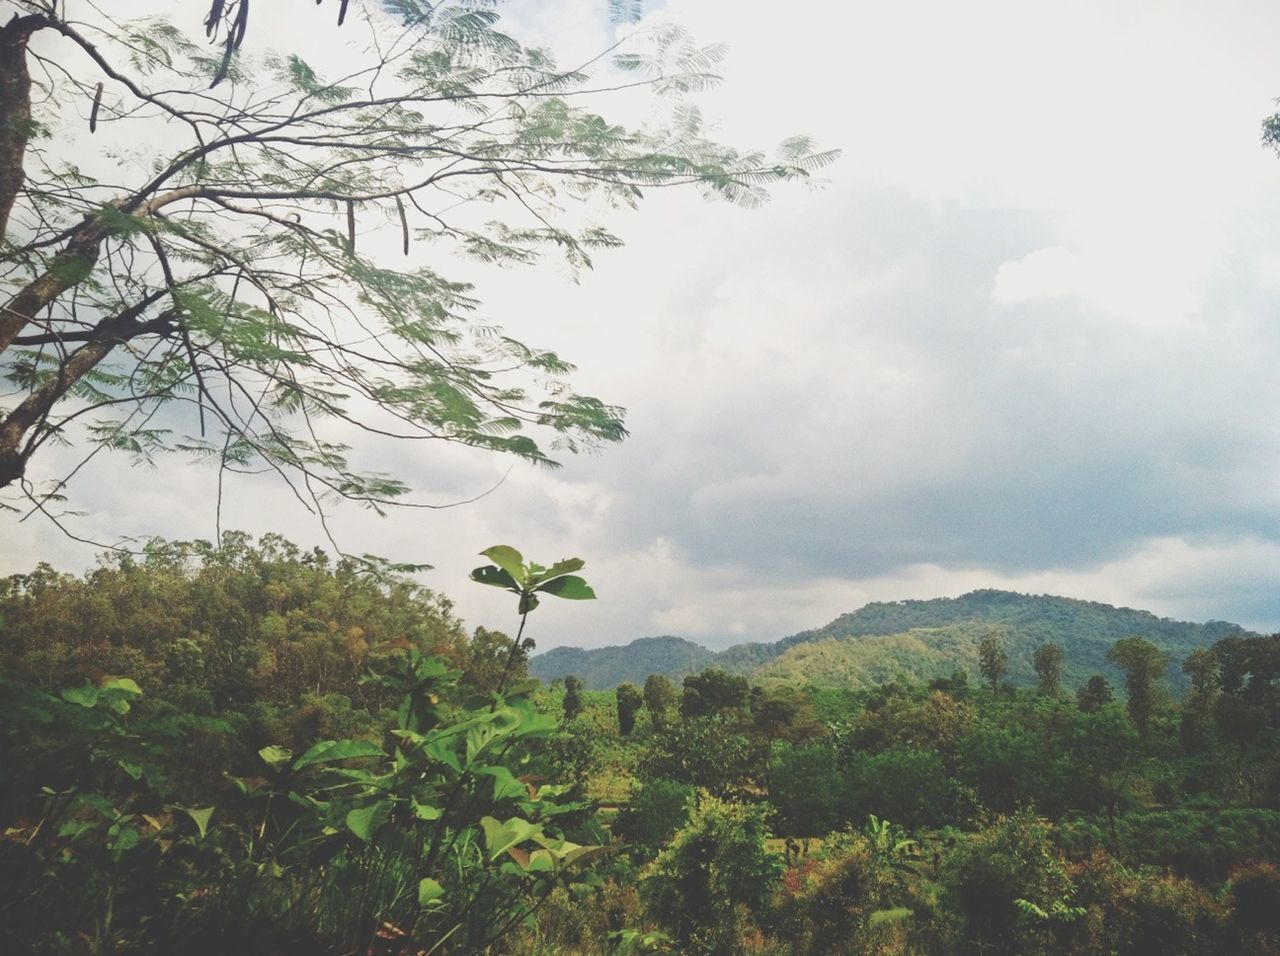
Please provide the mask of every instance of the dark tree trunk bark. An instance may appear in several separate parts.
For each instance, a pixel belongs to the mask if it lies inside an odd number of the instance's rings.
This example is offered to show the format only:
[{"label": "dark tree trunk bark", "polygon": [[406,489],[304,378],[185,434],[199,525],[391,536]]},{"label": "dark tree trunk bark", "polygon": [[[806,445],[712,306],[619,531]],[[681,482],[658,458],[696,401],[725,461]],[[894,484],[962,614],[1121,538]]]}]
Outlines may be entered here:
[{"label": "dark tree trunk bark", "polygon": [[0,239],[6,235],[9,217],[15,200],[22,186],[24,175],[23,167],[26,147],[31,131],[30,78],[26,55],[28,42],[32,34],[46,23],[43,17],[33,15],[23,17],[16,15],[0,30]]}]

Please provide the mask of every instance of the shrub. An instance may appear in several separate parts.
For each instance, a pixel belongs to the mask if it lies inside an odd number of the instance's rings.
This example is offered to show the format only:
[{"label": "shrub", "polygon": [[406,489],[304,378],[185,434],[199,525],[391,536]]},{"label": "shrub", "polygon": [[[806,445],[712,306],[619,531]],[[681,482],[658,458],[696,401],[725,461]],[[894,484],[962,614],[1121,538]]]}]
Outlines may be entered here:
[{"label": "shrub", "polygon": [[838,836],[818,857],[806,858],[785,872],[775,905],[774,921],[778,935],[789,944],[788,952],[817,954],[838,953],[865,953],[871,949],[871,917],[884,903],[893,881],[883,861],[869,840],[859,834]]},{"label": "shrub", "polygon": [[1016,901],[1023,900],[1047,913],[1058,911],[1070,898],[1072,887],[1065,865],[1054,851],[1047,827],[1030,811],[1021,811],[959,845],[946,862],[942,872],[944,906],[957,917],[957,951],[977,951],[996,954],[1027,954],[1045,951],[1053,945],[1052,928],[1048,921],[1030,921]]},{"label": "shrub", "polygon": [[642,874],[640,889],[650,915],[682,944],[685,953],[728,954],[738,952],[741,940],[754,933],[753,923],[770,899],[783,868],[783,860],[765,849],[767,807],[722,801],[705,792],[699,792],[688,822]]},{"label": "shrub", "polygon": [[645,782],[618,815],[612,827],[613,834],[633,846],[633,856],[643,859],[651,859],[680,827],[684,826],[689,817],[689,804],[695,791],[691,786],[670,780],[656,779]]}]

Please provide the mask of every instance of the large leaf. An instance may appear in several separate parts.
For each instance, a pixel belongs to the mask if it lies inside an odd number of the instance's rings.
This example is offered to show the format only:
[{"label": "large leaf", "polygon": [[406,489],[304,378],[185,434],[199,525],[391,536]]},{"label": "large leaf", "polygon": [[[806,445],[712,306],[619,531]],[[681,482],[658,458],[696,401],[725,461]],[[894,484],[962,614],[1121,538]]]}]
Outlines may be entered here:
[{"label": "large leaf", "polygon": [[570,574],[581,569],[586,564],[581,558],[571,558],[563,559],[550,567],[545,569],[540,569],[536,575],[531,575],[528,583],[540,585],[551,580]]},{"label": "large leaf", "polygon": [[369,741],[357,740],[344,740],[338,741],[328,740],[317,743],[296,760],[293,766],[294,771],[316,764],[361,757],[380,756],[384,753],[380,746]]},{"label": "large leaf", "polygon": [[576,600],[593,599],[597,598],[594,591],[581,577],[574,575],[566,575],[547,582],[536,589],[540,592],[563,598]]},{"label": "large leaf", "polygon": [[525,566],[523,557],[520,552],[510,546],[498,545],[489,548],[481,552],[481,555],[488,558],[500,568],[508,573],[517,583],[519,587],[523,587],[527,581],[527,570]]},{"label": "large leaf", "polygon": [[197,826],[201,839],[206,836],[211,815],[214,811],[214,807],[208,807],[204,808],[182,808],[185,813],[190,817]]},{"label": "large leaf", "polygon": [[95,707],[100,695],[100,689],[96,686],[87,684],[83,687],[63,689],[61,696],[68,702],[87,708]]},{"label": "large leaf", "polygon": [[412,805],[415,817],[425,821],[432,821],[439,820],[443,815],[443,811],[441,808],[419,802],[413,798]]},{"label": "large leaf", "polygon": [[517,780],[506,766],[494,766],[482,767],[474,771],[478,774],[494,777],[493,799],[496,800],[525,798],[529,796],[529,789],[527,785]]},{"label": "large leaf", "polygon": [[264,762],[274,770],[280,770],[286,766],[292,758],[292,752],[285,748],[273,744],[258,750],[259,755]]},{"label": "large leaf", "polygon": [[102,683],[101,688],[104,691],[119,691],[132,696],[140,696],[142,691],[138,684],[131,678],[109,678]]},{"label": "large leaf", "polygon": [[445,893],[442,886],[437,880],[428,877],[420,880],[418,891],[419,906],[441,905],[441,899]]},{"label": "large leaf", "polygon": [[504,823],[492,817],[486,816],[481,819],[490,861],[495,859],[509,848],[531,839],[535,839],[542,836],[541,828],[537,824],[515,817],[510,818]]},{"label": "large leaf", "polygon": [[470,575],[472,580],[482,584],[499,587],[510,590],[516,593],[520,593],[521,587],[509,573],[502,569],[491,565],[475,568]]},{"label": "large leaf", "polygon": [[368,806],[354,809],[348,812],[345,822],[349,830],[363,841],[367,842],[381,825],[388,819],[392,806],[391,801],[382,801]]}]

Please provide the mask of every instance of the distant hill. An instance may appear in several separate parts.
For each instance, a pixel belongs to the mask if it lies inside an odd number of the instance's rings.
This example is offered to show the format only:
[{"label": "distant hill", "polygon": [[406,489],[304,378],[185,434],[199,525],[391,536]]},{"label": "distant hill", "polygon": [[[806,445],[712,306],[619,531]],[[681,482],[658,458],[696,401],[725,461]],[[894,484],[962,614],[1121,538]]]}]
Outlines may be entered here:
[{"label": "distant hill", "polygon": [[645,638],[624,646],[595,649],[557,648],[532,659],[530,673],[546,681],[574,673],[594,689],[607,689],[627,680],[641,685],[649,673],[663,673],[674,681],[711,665],[749,676],[756,682],[866,687],[901,676],[922,679],[948,675],[963,667],[977,680],[977,647],[983,636],[995,632],[1004,641],[1010,664],[1009,680],[1018,685],[1034,681],[1031,658],[1036,646],[1053,641],[1065,649],[1065,682],[1072,687],[1098,672],[1116,677],[1105,656],[1116,640],[1133,635],[1146,637],[1171,656],[1169,679],[1176,689],[1186,685],[1179,664],[1193,648],[1209,646],[1227,635],[1248,633],[1238,625],[1219,621],[1197,624],[1161,618],[1144,611],[1067,598],[986,589],[951,598],[872,603],[820,627],[767,643],[743,644],[717,653],[677,637]]},{"label": "distant hill", "polygon": [[614,646],[588,650],[568,647],[555,648],[531,658],[529,667],[530,675],[546,682],[572,674],[583,679],[587,687],[593,689],[607,689],[629,681],[640,687],[650,673],[666,675],[678,686],[685,675],[697,673],[714,664],[717,654],[698,644],[678,637],[661,636],[637,639],[624,646]]}]

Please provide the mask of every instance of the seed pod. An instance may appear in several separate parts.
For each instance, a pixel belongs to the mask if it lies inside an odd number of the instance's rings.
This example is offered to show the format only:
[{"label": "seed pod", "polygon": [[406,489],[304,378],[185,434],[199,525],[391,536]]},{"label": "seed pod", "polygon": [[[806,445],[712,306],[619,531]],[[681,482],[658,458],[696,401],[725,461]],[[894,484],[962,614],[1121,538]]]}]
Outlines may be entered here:
[{"label": "seed pod", "polygon": [[410,236],[406,212],[401,197],[397,195],[395,198],[402,230],[403,244],[403,254],[408,257],[410,242]]},{"label": "seed pod", "polygon": [[97,122],[103,94],[104,86],[102,81],[99,81],[96,86],[94,98],[89,119],[89,129],[91,134],[96,132]]}]

